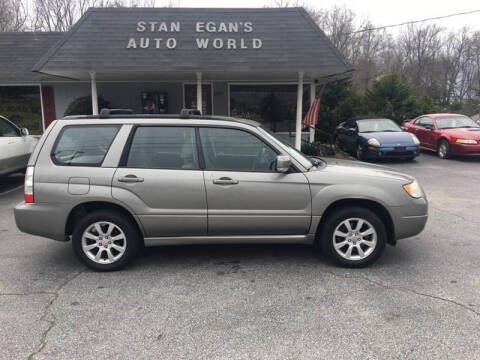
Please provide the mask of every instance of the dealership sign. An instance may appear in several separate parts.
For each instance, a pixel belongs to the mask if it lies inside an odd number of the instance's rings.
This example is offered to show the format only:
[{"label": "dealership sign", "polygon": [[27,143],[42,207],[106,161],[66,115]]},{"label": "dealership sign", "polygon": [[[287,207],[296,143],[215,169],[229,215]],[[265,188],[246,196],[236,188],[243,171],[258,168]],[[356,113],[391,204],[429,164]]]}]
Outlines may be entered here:
[{"label": "dealership sign", "polygon": [[[235,38],[220,35],[227,34],[248,34],[254,31],[253,23],[249,21],[243,22],[202,22],[195,22],[195,33],[198,35],[193,39],[195,47],[199,49],[226,49],[230,50],[239,49],[260,49],[262,46],[262,40],[258,38],[245,38],[247,37]],[[175,22],[139,21],[136,25],[136,32],[146,36],[136,37],[131,37],[128,41],[126,49],[145,49],[149,48],[162,49],[174,49],[178,47],[179,43],[176,37],[172,36],[159,37],[160,34],[173,34],[181,32],[181,22]],[[205,37],[201,35],[206,33],[215,34],[219,35],[215,37]]]}]

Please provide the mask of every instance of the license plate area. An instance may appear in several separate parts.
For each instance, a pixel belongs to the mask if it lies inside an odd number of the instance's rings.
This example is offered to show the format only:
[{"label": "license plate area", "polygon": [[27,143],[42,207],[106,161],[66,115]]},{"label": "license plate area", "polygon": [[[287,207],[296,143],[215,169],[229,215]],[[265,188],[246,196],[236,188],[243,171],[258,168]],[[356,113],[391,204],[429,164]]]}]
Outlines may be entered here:
[{"label": "license plate area", "polygon": [[394,151],[397,152],[404,152],[406,151],[406,147],[404,146],[396,146],[398,147],[394,147]]}]

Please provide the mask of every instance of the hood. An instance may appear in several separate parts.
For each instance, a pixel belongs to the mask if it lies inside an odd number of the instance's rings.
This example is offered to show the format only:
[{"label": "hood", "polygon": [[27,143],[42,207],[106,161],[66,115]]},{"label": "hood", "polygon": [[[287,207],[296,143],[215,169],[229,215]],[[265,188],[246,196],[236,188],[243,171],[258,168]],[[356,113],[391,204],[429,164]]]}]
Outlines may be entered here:
[{"label": "hood", "polygon": [[411,133],[401,131],[403,132],[385,132],[363,133],[359,133],[358,135],[366,139],[374,138],[380,141],[381,146],[406,146],[415,145],[413,138]]},{"label": "hood", "polygon": [[480,141],[480,127],[478,128],[462,128],[448,129],[440,130],[441,132],[449,135],[456,138],[467,139],[471,139]]},{"label": "hood", "polygon": [[333,172],[341,176],[347,176],[352,178],[367,177],[384,178],[399,181],[406,183],[413,181],[414,178],[406,174],[398,172],[394,169],[379,165],[371,164],[363,162],[331,158],[324,158],[327,164],[326,167],[317,171],[311,171],[304,174],[310,179],[315,180],[319,173],[326,172]]}]

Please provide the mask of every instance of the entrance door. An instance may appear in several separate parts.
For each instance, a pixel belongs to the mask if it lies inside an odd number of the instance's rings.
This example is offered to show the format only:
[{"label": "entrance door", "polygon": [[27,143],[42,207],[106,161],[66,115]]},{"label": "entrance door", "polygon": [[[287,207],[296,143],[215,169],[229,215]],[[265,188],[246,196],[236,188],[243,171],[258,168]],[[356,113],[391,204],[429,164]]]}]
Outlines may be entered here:
[{"label": "entrance door", "polygon": [[[212,108],[212,91],[211,84],[202,84],[202,115],[213,115]],[[185,102],[185,107],[189,109],[197,109],[197,84],[184,84]]]},{"label": "entrance door", "polygon": [[195,129],[191,127],[159,126],[138,126],[135,131],[127,157],[115,173],[112,183],[112,196],[129,205],[140,220],[148,237],[175,236],[190,236],[207,235],[207,209],[206,196],[203,173],[199,166],[195,133]]},{"label": "entrance door", "polygon": [[207,193],[208,213],[208,235],[302,235],[308,232],[311,220],[311,203],[309,186],[306,178],[303,173],[297,172],[285,174],[276,172],[275,167],[277,154],[270,146],[254,135],[241,129],[205,127],[199,130],[205,164],[205,185]]}]

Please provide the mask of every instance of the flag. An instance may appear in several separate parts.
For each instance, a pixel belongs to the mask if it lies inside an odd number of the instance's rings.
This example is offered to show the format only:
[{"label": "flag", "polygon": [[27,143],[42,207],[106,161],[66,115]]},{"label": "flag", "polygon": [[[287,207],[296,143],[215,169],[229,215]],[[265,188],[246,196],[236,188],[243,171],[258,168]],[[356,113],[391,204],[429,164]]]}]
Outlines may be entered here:
[{"label": "flag", "polygon": [[303,120],[303,127],[306,127],[313,126],[313,127],[318,124],[318,117],[321,99],[320,97],[317,97],[311,105],[308,111]]}]

